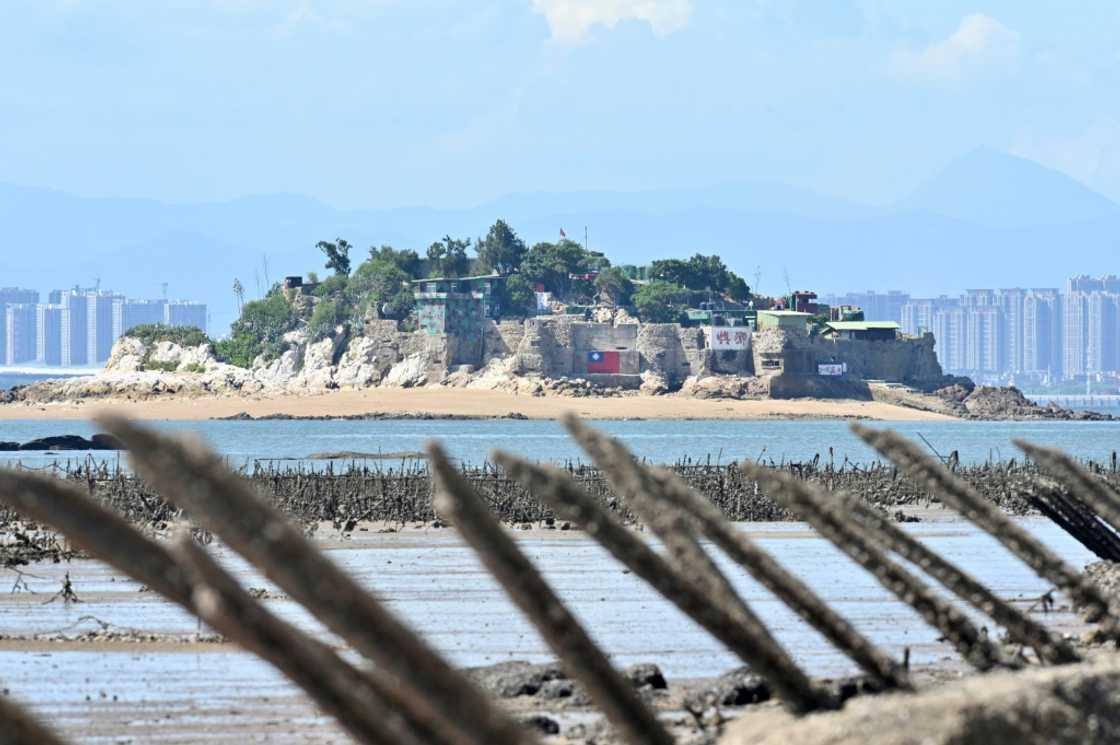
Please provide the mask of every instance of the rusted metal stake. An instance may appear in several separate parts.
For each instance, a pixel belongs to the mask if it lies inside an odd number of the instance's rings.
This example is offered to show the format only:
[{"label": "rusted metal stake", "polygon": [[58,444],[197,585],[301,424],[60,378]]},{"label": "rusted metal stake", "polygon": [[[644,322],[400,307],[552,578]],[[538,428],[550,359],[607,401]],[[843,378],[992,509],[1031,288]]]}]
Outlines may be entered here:
[{"label": "rusted metal stake", "polygon": [[673,739],[635,692],[630,682],[615,670],[606,656],[549,586],[540,573],[505,532],[491,511],[449,461],[440,446],[431,443],[427,450],[436,481],[436,506],[441,515],[447,515],[509,596],[534,624],[570,675],[580,682],[616,730],[630,745],[672,745]]},{"label": "rusted metal stake", "polygon": [[784,473],[749,463],[740,465],[748,476],[757,480],[768,495],[796,511],[824,537],[875,577],[881,585],[915,610],[929,624],[940,631],[964,659],[979,670],[988,670],[1002,663],[999,652],[968,619],[914,576],[889,559],[867,539],[862,530],[854,525],[837,509],[831,496],[818,488]]},{"label": "rusted metal stake", "polygon": [[4,695],[0,695],[0,745],[67,745],[68,741],[40,722],[22,707]]},{"label": "rusted metal stake", "polygon": [[[668,512],[688,515],[687,527],[688,533],[702,532],[732,559],[855,662],[876,684],[885,689],[910,689],[908,677],[902,666],[876,647],[799,580],[747,537],[735,531],[716,507],[698,494],[673,472],[659,468],[645,469],[638,464],[624,444],[589,427],[573,416],[564,417],[564,424],[605,473],[615,472],[616,488],[624,490],[628,499],[632,499],[636,510],[642,509],[653,519]],[[683,531],[686,526],[664,525],[661,529],[671,535]],[[727,579],[716,569],[715,593]],[[666,542],[666,536],[659,532],[659,537]]]},{"label": "rusted metal stake", "polygon": [[1080,657],[1068,643],[1054,636],[1043,626],[996,595],[985,586],[902,530],[885,516],[853,496],[844,495],[839,502],[848,512],[852,521],[864,529],[869,538],[887,550],[892,551],[916,566],[956,595],[1003,626],[1014,641],[1034,649],[1041,660],[1053,664],[1064,664],[1079,661]]},{"label": "rusted metal stake", "polygon": [[[360,741],[372,743],[426,742],[414,734],[412,726],[393,713],[391,686],[355,669],[325,645],[273,616],[242,590],[231,577],[217,584],[224,592],[219,598],[241,597],[242,617],[236,618],[228,613],[204,618],[215,630],[264,658],[306,691],[323,710],[336,717],[345,728]],[[196,595],[199,588],[190,578],[190,569],[163,545],[144,536],[118,515],[96,504],[80,489],[59,480],[43,476],[0,470],[0,501],[35,520],[52,526],[94,557],[106,562],[191,612],[197,614]]]},{"label": "rusted metal stake", "polygon": [[942,502],[991,535],[1041,577],[1054,584],[1086,609],[1090,620],[1101,622],[1105,636],[1120,640],[1120,632],[1108,600],[1099,589],[1033,536],[973,490],[969,485],[929,458],[910,442],[893,431],[874,429],[853,423],[851,431],[898,466],[902,471],[940,497]]},{"label": "rusted metal stake", "polygon": [[97,421],[126,445],[136,471],[166,499],[185,509],[192,517],[244,557],[339,636],[393,677],[398,686],[398,703],[409,710],[411,717],[455,745],[514,745],[536,742],[536,737],[497,708],[480,689],[446,661],[357,582],[324,555],[301,532],[274,509],[263,502],[246,482],[228,470],[219,457],[200,445],[164,436],[115,416],[101,416]]},{"label": "rusted metal stake", "polygon": [[836,702],[824,692],[814,688],[805,674],[781,647],[770,643],[769,638],[758,636],[719,606],[712,603],[701,589],[694,586],[671,565],[631,532],[600,504],[576,485],[564,472],[556,468],[536,465],[506,453],[496,452],[494,458],[510,477],[520,481],[538,498],[548,503],[562,519],[577,523],[616,558],[724,644],[768,682],[786,706],[797,713],[836,707]]}]

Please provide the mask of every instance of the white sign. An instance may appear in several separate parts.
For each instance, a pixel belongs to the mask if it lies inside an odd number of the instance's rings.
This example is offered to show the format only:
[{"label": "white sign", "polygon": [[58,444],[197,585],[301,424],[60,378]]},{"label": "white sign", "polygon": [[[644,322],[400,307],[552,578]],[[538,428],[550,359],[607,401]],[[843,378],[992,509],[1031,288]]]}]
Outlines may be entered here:
[{"label": "white sign", "polygon": [[709,348],[715,350],[745,350],[749,348],[751,334],[749,328],[744,326],[733,327],[729,326],[711,326],[706,329]]},{"label": "white sign", "polygon": [[838,363],[822,363],[818,365],[818,375],[823,376],[840,376],[844,374],[846,365]]},{"label": "white sign", "polygon": [[550,310],[550,305],[552,297],[550,292],[535,292],[536,302],[536,308],[539,313],[548,313]]}]

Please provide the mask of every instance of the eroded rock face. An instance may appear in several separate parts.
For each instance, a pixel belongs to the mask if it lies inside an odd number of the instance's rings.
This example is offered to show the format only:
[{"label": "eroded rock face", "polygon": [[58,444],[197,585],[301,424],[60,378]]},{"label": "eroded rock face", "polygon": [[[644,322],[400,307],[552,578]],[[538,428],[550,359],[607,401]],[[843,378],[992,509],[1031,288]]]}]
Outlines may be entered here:
[{"label": "eroded rock face", "polygon": [[363,336],[352,339],[339,360],[334,379],[338,386],[349,388],[361,388],[377,385],[396,361],[395,349],[389,352],[379,347],[377,340]]},{"label": "eroded rock face", "polygon": [[114,344],[109,359],[106,364],[106,371],[133,372],[141,370],[143,365],[143,360],[147,352],[147,348],[140,340],[129,337],[124,337]]},{"label": "eroded rock face", "polygon": [[390,369],[383,380],[383,385],[405,388],[420,386],[428,382],[428,374],[430,363],[430,357],[424,353],[415,353],[404,358]]},{"label": "eroded rock face", "polygon": [[769,393],[768,380],[749,376],[718,375],[692,376],[687,378],[681,388],[681,395],[702,399],[737,399],[760,398],[764,397]]}]

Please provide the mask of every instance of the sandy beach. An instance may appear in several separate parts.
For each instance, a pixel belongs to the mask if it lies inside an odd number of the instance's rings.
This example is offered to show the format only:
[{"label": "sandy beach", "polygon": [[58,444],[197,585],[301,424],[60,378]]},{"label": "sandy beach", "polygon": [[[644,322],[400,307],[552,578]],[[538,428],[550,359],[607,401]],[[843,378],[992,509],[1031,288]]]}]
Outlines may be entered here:
[{"label": "sandy beach", "polygon": [[497,417],[514,414],[533,419],[554,419],[569,411],[597,419],[721,419],[757,420],[791,418],[854,418],[893,421],[920,421],[952,419],[944,415],[874,401],[798,399],[794,400],[704,400],[673,396],[637,396],[590,398],[521,396],[506,392],[433,387],[405,389],[379,388],[334,391],[315,395],[287,395],[263,398],[237,397],[209,398],[172,397],[141,401],[97,399],[86,402],[40,405],[12,404],[0,405],[0,420],[25,419],[86,419],[99,410],[110,410],[141,420],[202,420],[246,413],[255,417],[282,414],[294,416],[338,416],[368,414],[427,414],[444,416]]}]

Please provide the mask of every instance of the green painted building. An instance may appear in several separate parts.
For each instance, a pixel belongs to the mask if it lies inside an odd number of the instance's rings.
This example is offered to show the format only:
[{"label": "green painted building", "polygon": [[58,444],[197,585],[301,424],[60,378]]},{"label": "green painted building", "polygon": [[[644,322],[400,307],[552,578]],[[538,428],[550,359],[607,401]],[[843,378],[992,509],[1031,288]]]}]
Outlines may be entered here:
[{"label": "green painted building", "polygon": [[412,281],[419,329],[431,335],[452,335],[469,339],[482,338],[487,320],[497,317],[499,312],[496,289],[502,278],[496,274],[459,278],[429,278]]}]

